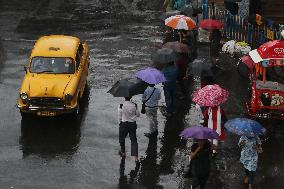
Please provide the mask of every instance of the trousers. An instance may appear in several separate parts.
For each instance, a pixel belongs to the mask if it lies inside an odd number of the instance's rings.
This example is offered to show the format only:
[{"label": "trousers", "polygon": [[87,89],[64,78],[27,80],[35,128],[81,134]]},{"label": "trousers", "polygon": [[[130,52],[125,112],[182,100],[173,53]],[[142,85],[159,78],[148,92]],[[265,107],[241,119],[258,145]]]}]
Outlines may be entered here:
[{"label": "trousers", "polygon": [[158,130],[158,125],[157,114],[158,108],[156,107],[152,108],[146,107],[146,116],[149,122],[149,133],[157,132]]},{"label": "trousers", "polygon": [[119,141],[121,148],[121,152],[124,153],[125,153],[125,139],[129,133],[129,137],[131,141],[131,156],[138,156],[138,146],[136,134],[137,125],[136,122],[121,122],[121,123],[119,127]]}]

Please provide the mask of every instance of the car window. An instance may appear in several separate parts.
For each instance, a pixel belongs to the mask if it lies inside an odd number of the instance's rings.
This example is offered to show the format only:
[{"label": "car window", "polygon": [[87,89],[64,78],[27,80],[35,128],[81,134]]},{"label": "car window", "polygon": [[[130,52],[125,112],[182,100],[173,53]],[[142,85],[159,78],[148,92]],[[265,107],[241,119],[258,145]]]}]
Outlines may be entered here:
[{"label": "car window", "polygon": [[31,62],[30,68],[30,72],[35,73],[45,73],[64,74],[69,74],[74,73],[75,70],[75,66],[73,61],[71,58],[55,57],[34,57]]},{"label": "car window", "polygon": [[81,60],[81,58],[83,54],[83,46],[81,42],[80,44],[77,51],[76,58],[76,69],[78,70]]}]

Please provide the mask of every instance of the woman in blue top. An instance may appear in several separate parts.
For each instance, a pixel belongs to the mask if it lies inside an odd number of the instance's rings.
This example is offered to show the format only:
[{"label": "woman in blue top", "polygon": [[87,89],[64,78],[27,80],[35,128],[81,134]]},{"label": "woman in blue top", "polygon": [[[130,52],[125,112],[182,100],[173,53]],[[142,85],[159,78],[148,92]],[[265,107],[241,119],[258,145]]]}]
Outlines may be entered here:
[{"label": "woman in blue top", "polygon": [[257,169],[258,153],[262,153],[261,142],[259,138],[260,137],[252,137],[242,136],[239,141],[238,145],[242,148],[241,153],[240,161],[243,165],[245,169],[246,176],[245,177],[244,182],[249,184],[249,189],[252,189],[252,185],[256,169]]}]

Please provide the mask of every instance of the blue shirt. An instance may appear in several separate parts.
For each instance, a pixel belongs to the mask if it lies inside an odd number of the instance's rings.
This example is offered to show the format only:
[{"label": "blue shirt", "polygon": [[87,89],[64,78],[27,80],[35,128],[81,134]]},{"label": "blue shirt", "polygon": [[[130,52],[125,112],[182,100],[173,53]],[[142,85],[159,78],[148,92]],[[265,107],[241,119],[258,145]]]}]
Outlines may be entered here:
[{"label": "blue shirt", "polygon": [[149,107],[157,107],[158,105],[159,100],[161,99],[161,93],[159,89],[152,87],[148,86],[144,92],[143,96],[142,97],[142,102],[146,101],[149,98],[155,88],[155,90],[153,94],[150,99],[146,102],[146,106]]},{"label": "blue shirt", "polygon": [[172,65],[167,67],[162,70],[162,72],[164,75],[167,81],[163,83],[165,87],[170,87],[175,86],[176,81],[178,72],[177,68],[175,64]]}]

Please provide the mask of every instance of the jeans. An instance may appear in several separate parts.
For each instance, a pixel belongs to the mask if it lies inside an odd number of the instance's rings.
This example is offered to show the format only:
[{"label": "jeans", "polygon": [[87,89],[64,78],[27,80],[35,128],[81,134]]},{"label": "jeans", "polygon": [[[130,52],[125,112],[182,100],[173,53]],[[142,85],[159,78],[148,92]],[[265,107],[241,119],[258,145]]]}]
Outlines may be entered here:
[{"label": "jeans", "polygon": [[149,133],[157,132],[158,131],[158,127],[157,114],[158,108],[156,107],[152,108],[146,107],[146,116],[149,122]]},{"label": "jeans", "polygon": [[166,108],[168,113],[170,113],[174,112],[175,104],[175,94],[176,90],[175,86],[164,86],[164,93],[166,105],[167,106]]},{"label": "jeans", "polygon": [[128,133],[131,141],[131,156],[138,156],[138,145],[137,141],[136,132],[137,127],[136,122],[122,122],[119,127],[119,141],[121,148],[121,152],[124,153],[125,153],[125,139]]}]

